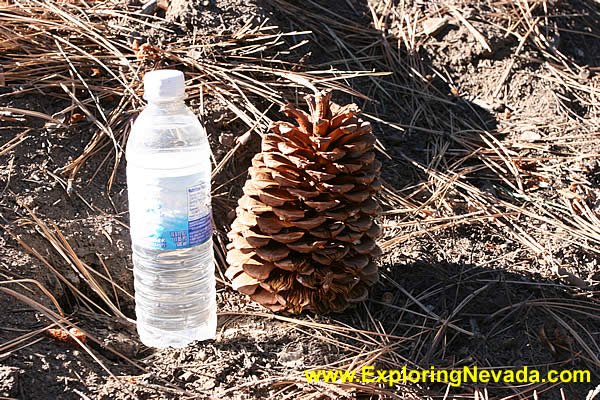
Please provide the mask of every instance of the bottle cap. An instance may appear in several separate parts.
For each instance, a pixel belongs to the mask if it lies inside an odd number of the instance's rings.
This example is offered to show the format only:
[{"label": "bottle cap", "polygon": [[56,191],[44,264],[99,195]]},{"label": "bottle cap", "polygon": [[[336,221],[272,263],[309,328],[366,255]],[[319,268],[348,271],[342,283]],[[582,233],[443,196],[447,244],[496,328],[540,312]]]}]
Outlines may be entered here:
[{"label": "bottle cap", "polygon": [[165,69],[166,70],[156,70],[145,74],[144,79],[144,98],[149,101],[154,100],[165,100],[181,98],[185,97],[185,84],[184,75],[181,71]]}]

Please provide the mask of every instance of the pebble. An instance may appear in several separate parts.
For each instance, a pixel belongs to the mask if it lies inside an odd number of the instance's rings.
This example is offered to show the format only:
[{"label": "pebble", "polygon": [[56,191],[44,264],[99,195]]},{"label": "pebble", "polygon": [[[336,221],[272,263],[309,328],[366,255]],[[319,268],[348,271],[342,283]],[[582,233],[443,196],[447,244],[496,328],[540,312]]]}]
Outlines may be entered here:
[{"label": "pebble", "polygon": [[584,67],[579,71],[578,76],[581,79],[586,79],[590,78],[591,74],[589,69],[585,67]]},{"label": "pebble", "polygon": [[529,142],[533,142],[541,139],[541,135],[538,133],[534,131],[524,131],[520,136],[520,140]]},{"label": "pebble", "polygon": [[394,301],[394,294],[391,292],[385,292],[382,297],[382,302],[388,304],[392,304]]},{"label": "pebble", "polygon": [[210,378],[202,385],[202,389],[206,390],[210,390],[216,387],[216,380],[212,378]]},{"label": "pebble", "polygon": [[22,372],[19,368],[13,367],[4,366],[0,366],[0,397],[9,397],[16,396],[18,392],[18,381],[20,376]]},{"label": "pebble", "polygon": [[232,147],[233,146],[235,142],[235,138],[233,134],[231,133],[221,133],[219,137],[219,141],[221,145],[228,147]]},{"label": "pebble", "polygon": [[423,29],[423,33],[431,36],[436,34],[448,24],[448,19],[444,17],[442,18],[430,18],[424,21],[422,25]]},{"label": "pebble", "polygon": [[195,375],[191,372],[189,371],[187,371],[185,372],[179,376],[179,379],[185,382],[189,382],[193,381],[197,379]]},{"label": "pebble", "polygon": [[157,5],[157,0],[150,0],[150,1],[143,5],[142,9],[139,12],[139,14],[148,15],[152,15],[156,11]]}]

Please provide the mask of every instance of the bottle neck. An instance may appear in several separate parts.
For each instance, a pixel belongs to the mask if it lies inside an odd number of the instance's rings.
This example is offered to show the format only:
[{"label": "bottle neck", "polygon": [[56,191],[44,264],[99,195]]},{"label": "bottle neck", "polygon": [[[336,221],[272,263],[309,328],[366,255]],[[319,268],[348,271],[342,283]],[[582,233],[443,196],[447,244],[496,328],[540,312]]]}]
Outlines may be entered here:
[{"label": "bottle neck", "polygon": [[184,101],[185,97],[174,97],[176,98],[171,98],[147,99],[148,103],[146,108],[173,109],[185,108],[185,104]]}]

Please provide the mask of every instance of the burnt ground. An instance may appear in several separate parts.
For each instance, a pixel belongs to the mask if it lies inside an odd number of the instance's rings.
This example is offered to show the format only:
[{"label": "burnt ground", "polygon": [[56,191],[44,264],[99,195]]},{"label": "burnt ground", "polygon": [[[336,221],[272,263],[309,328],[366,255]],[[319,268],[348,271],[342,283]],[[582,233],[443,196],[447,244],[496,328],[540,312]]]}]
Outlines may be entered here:
[{"label": "burnt ground", "polygon": [[[217,340],[161,351],[144,347],[124,317],[135,319],[124,160],[113,170],[115,150],[110,142],[81,164],[70,185],[65,171],[95,138],[97,128],[89,117],[60,128],[33,116],[0,111],[0,286],[26,295],[26,303],[8,290],[0,293],[0,398],[36,399],[311,398],[443,398],[447,389],[454,398],[519,398],[582,399],[600,382],[598,235],[599,182],[598,95],[600,62],[599,7],[584,1],[523,2],[394,2],[354,0],[300,3],[271,0],[252,1],[176,1],[144,20],[118,19],[106,13],[103,29],[125,48],[136,39],[163,51],[176,51],[178,40],[198,37],[196,60],[218,63],[251,63],[298,72],[333,71],[392,71],[391,75],[337,77],[337,102],[356,101],[370,118],[381,146],[377,156],[383,163],[384,189],[379,199],[384,209],[380,279],[366,303],[344,314],[287,316],[271,314],[231,289],[223,276],[223,263],[218,267],[219,326]],[[588,369],[592,383],[548,384],[466,384],[456,389],[440,384],[375,385],[307,384],[303,370],[323,367],[360,369],[364,364],[383,369],[475,366],[490,368]],[[192,92],[189,103],[205,122],[216,162],[224,158],[235,145],[235,138],[250,129],[227,103],[228,99],[250,115],[249,102],[264,112],[271,102],[251,91],[246,102],[232,89],[221,97],[209,86]],[[6,77],[0,80],[0,107],[31,110],[59,118],[72,103],[67,95],[12,73],[6,65],[27,52],[8,46],[0,54]],[[215,176],[213,196],[217,250],[221,248],[253,154],[259,150],[257,135]],[[88,351],[52,340],[43,333],[52,323],[40,305],[59,311],[35,283],[19,279],[33,279],[49,291],[72,322],[88,334]],[[279,37],[255,51],[240,32],[262,26],[267,33],[306,32]],[[137,59],[131,48],[129,54],[141,69],[173,66],[196,74],[198,68],[164,55],[158,59]],[[287,82],[253,72],[249,75],[281,89],[280,98],[294,102],[306,89],[283,90]],[[106,303],[80,268],[85,265],[110,299]],[[133,102],[119,117],[129,122],[143,104]],[[117,95],[101,99],[104,110],[114,110],[119,102]],[[536,22],[522,47],[518,35],[528,35],[522,21]],[[100,87],[114,85],[113,79],[102,71]],[[134,13],[141,7],[133,0],[123,10]],[[425,34],[426,26],[439,22],[439,30]],[[274,106],[266,115],[272,119],[281,118]],[[78,16],[79,3],[64,9]],[[80,88],[75,92],[82,100],[90,95]],[[99,10],[112,8],[99,2]]]}]

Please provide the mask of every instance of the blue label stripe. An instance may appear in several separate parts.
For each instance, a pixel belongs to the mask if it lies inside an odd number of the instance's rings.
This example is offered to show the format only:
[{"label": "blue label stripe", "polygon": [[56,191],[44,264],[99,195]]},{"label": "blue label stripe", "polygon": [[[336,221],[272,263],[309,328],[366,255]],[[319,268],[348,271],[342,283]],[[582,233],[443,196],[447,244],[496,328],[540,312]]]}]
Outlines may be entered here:
[{"label": "blue label stripe", "polygon": [[202,217],[193,221],[189,221],[188,225],[189,239],[190,246],[201,244],[207,242],[211,238],[212,234],[212,217],[210,212]]}]

